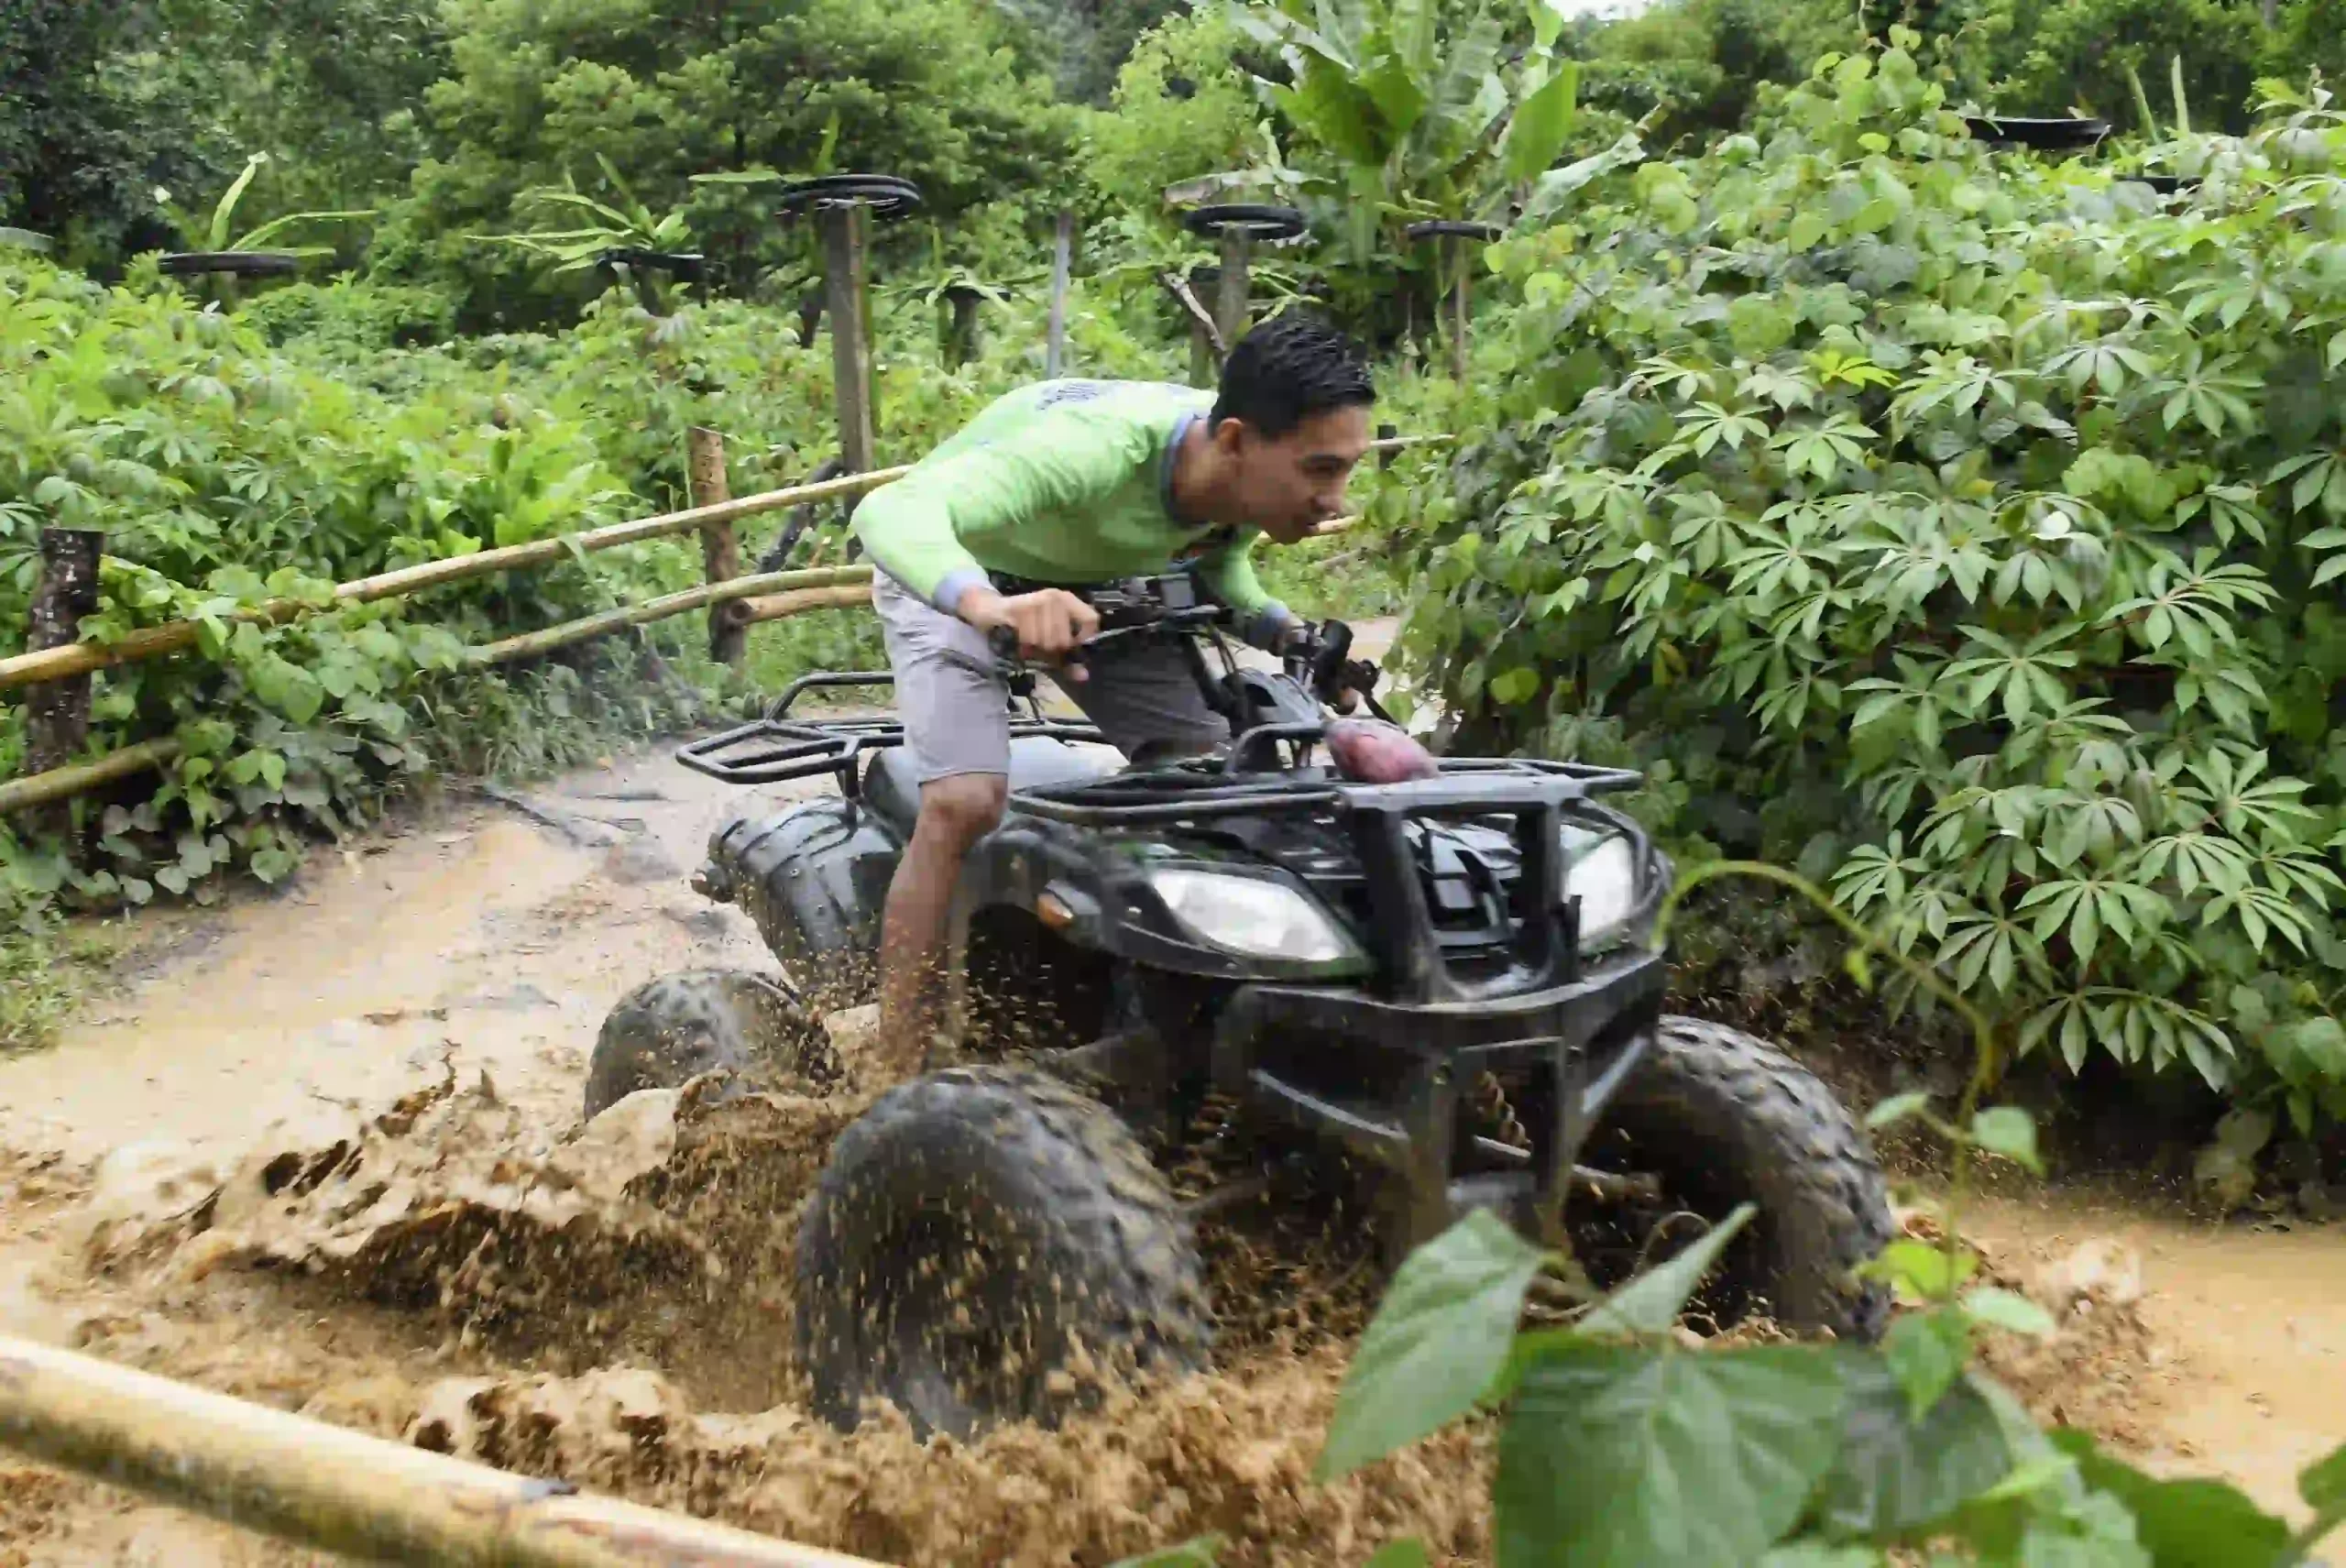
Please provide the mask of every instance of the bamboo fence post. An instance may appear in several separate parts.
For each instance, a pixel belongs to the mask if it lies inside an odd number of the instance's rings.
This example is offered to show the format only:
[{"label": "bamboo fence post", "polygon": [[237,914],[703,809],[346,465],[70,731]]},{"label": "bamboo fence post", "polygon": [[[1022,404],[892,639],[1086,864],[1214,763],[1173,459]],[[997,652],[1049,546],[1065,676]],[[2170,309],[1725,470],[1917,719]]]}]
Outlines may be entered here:
[{"label": "bamboo fence post", "polygon": [[93,761],[0,782],[0,815],[64,801],[105,784],[169,763],[179,756],[181,743],[174,737],[146,740],[114,751]]},{"label": "bamboo fence post", "polygon": [[537,655],[619,630],[713,606],[727,606],[769,590],[827,587],[846,582],[869,582],[870,565],[852,565],[828,568],[759,574],[712,583],[481,645],[467,652],[469,663],[489,664]]},{"label": "bamboo fence post", "polygon": [[835,404],[843,461],[850,473],[860,473],[871,468],[874,445],[874,420],[866,331],[864,206],[845,202],[821,208],[818,214],[826,252],[827,310],[830,319],[835,382]]},{"label": "bamboo fence post", "polygon": [[1074,217],[1072,210],[1062,209],[1058,215],[1054,246],[1046,354],[1046,378],[1057,379],[1065,374],[1066,352],[1066,309],[1069,287]]},{"label": "bamboo fence post", "polygon": [[647,1568],[656,1564],[694,1564],[705,1568],[879,1568],[871,1562],[589,1493],[564,1481],[524,1476],[229,1397],[60,1348],[0,1335],[0,1443],[43,1461],[240,1527],[364,1561],[427,1563],[454,1568]]},{"label": "bamboo fence post", "polygon": [[[698,530],[721,518],[729,521],[876,488],[910,472],[904,466],[746,497],[711,509],[695,509],[459,556],[426,562],[335,587],[335,603],[367,602],[399,597],[496,572],[550,564],[576,552],[592,552]],[[195,644],[200,628],[196,621],[178,621],[136,630],[113,644],[77,643],[0,659],[0,690],[49,681],[175,652]],[[318,608],[299,601],[277,600],[225,618],[268,624],[296,619]]]},{"label": "bamboo fence post", "polygon": [[1244,334],[1249,323],[1252,234],[1245,226],[1234,225],[1223,229],[1220,236],[1221,258],[1215,316],[1225,356]]},{"label": "bamboo fence post", "polygon": [[[687,431],[688,494],[695,510],[715,507],[730,499],[722,434],[715,430],[696,426]],[[737,532],[729,517],[707,524],[701,531],[705,582],[713,585],[739,576],[742,568]],[[709,652],[713,661],[739,669],[746,652],[746,629],[730,603],[711,606],[708,617]]]},{"label": "bamboo fence post", "polygon": [[[43,567],[31,603],[27,647],[33,652],[69,646],[78,641],[80,620],[98,611],[100,557],[104,534],[99,531],[42,528],[38,540]],[[36,774],[63,767],[82,752],[86,740],[92,700],[92,675],[86,673],[38,687],[27,697],[27,773]],[[38,827],[63,837],[71,830],[70,808],[44,814]]]}]

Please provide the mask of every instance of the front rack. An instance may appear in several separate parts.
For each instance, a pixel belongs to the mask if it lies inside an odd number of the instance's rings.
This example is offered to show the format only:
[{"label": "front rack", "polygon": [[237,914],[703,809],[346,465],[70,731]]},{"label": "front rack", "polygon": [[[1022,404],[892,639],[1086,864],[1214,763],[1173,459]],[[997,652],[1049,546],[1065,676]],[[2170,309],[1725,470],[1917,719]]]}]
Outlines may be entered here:
[{"label": "front rack", "polygon": [[1401,810],[1422,817],[1499,813],[1552,801],[1560,805],[1602,794],[1636,788],[1645,781],[1636,771],[1533,759],[1442,759],[1437,778],[1388,784],[1354,784],[1318,769],[1305,774],[1239,773],[1208,763],[1111,774],[1100,779],[1020,790],[1010,796],[1011,808],[1044,819],[1086,828],[1131,827],[1253,815],[1313,813],[1339,809]]},{"label": "front rack", "polygon": [[[893,676],[886,671],[809,674],[792,683],[760,718],[679,746],[676,760],[687,769],[730,784],[765,784],[834,774],[843,795],[855,800],[860,795],[863,761],[872,754],[903,745],[904,739],[903,721],[894,713],[792,720],[790,711],[799,696],[811,689],[893,685]],[[1012,701],[1011,738],[1047,738],[1073,743],[1104,743],[1101,731],[1092,723],[1048,718],[1030,697],[1025,709]]]}]

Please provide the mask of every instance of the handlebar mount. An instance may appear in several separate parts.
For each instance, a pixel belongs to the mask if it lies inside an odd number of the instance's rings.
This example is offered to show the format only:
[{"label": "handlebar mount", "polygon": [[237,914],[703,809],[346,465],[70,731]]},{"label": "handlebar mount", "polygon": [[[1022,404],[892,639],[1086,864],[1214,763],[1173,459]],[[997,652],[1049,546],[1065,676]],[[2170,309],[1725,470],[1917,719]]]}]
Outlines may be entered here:
[{"label": "handlebar mount", "polygon": [[[1069,588],[1088,602],[1100,617],[1102,630],[1084,641],[1066,657],[1069,663],[1082,663],[1091,655],[1137,639],[1219,632],[1232,620],[1229,609],[1205,598],[1193,574],[1180,571],[1163,575],[1129,577],[1092,588]],[[1334,707],[1347,692],[1356,695],[1377,718],[1389,718],[1373,695],[1382,674],[1375,662],[1349,658],[1354,631],[1345,622],[1333,620],[1304,623],[1290,633],[1279,651],[1285,674],[1310,697]],[[991,628],[987,640],[1013,693],[1023,697],[1032,696],[1036,672],[1021,652],[1016,632],[1008,627]],[[1210,679],[1200,665],[1200,682]]]}]

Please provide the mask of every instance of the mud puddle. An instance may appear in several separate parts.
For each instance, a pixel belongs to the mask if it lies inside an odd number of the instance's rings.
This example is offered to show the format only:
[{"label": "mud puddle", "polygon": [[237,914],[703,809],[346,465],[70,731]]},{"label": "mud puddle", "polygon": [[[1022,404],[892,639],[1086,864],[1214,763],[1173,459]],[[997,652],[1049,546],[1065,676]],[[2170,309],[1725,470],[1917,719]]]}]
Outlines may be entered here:
[{"label": "mud puddle", "polygon": [[[1053,1436],[1027,1430],[925,1445],[884,1420],[844,1438],[801,1412],[789,1356],[788,1236],[828,1139],[860,1107],[853,1095],[707,1104],[638,1095],[581,1134],[577,1113],[586,1058],[605,1009],[644,978],[689,966],[772,967],[744,918],[686,888],[709,827],[742,799],[652,753],[497,800],[455,795],[345,855],[319,855],[288,893],[179,918],[121,998],[49,1053],[0,1062],[0,1327],[371,1431],[897,1563],[1093,1564],[1204,1532],[1228,1536],[1236,1563],[1357,1563],[1396,1533],[1420,1533],[1450,1563],[1486,1561],[1487,1433],[1460,1429],[1334,1488],[1309,1480],[1349,1345],[1372,1302],[1346,1236],[1209,1237],[1220,1301],[1244,1304],[1212,1376],[1118,1401]],[[1969,1222],[2002,1270],[2060,1309],[2071,1328],[2053,1351],[2002,1369],[2034,1404],[2152,1458],[2229,1474],[2274,1509],[2292,1507],[2294,1468],[2337,1436],[2346,1388],[2346,1233],[2257,1234],[2102,1209],[2057,1194],[2040,1204],[1983,1199]],[[0,1458],[0,1563],[306,1563],[316,1558]],[[2080,1284],[2077,1245],[2105,1238],[2130,1250]]]}]

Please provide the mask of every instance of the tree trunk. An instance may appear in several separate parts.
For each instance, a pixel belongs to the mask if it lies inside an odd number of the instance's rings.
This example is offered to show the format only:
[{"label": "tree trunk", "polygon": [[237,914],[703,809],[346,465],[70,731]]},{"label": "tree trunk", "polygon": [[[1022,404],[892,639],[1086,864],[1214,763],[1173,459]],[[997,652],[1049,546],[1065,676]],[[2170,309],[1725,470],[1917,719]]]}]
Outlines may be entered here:
[{"label": "tree trunk", "polygon": [[[97,531],[43,528],[39,538],[43,569],[32,599],[27,639],[28,652],[63,646],[79,641],[78,622],[98,609],[100,554],[104,535]],[[93,675],[83,673],[32,687],[26,697],[27,738],[27,773],[38,773],[67,765],[85,746],[92,703]],[[71,807],[60,802],[35,818],[38,829],[62,837],[71,833]]]}]

